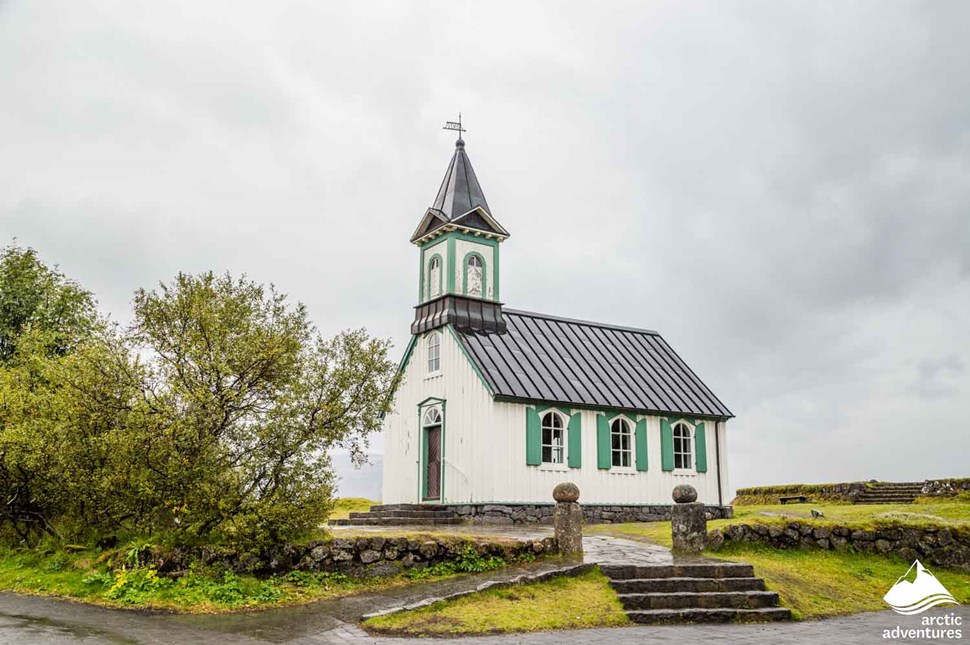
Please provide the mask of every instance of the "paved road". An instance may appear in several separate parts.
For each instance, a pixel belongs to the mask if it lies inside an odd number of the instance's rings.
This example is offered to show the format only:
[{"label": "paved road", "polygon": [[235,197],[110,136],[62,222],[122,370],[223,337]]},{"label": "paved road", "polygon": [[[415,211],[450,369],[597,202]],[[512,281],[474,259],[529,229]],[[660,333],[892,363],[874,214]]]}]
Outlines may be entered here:
[{"label": "paved road", "polygon": [[[241,645],[283,643],[295,645],[317,643],[360,645],[366,643],[402,645],[430,640],[413,641],[404,639],[371,637],[355,626],[301,608],[227,616],[189,616],[153,615],[130,611],[104,609],[60,600],[0,593],[0,645],[133,644],[209,645],[229,643]],[[924,643],[970,642],[970,634],[959,640],[922,639],[891,641],[882,638],[883,630],[895,627],[918,628],[919,617],[898,617],[890,612],[878,612],[825,621],[758,625],[710,625],[648,626],[445,640],[433,639],[435,645],[458,643],[462,645],[557,645],[563,643],[607,643],[611,645],[756,643],[785,645],[798,643],[855,645],[893,642]],[[954,614],[962,618],[964,634],[970,633],[970,606],[944,610],[936,609],[923,615]]]}]

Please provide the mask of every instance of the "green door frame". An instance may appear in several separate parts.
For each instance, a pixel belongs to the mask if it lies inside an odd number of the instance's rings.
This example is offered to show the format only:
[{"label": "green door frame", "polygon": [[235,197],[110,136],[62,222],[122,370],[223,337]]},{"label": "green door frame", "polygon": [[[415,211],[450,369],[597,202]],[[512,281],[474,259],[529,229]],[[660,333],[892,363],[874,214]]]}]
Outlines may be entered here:
[{"label": "green door frame", "polygon": [[[445,500],[445,457],[446,415],[446,400],[430,397],[418,404],[418,418],[421,442],[421,457],[419,465],[418,488],[418,499],[420,503],[443,504]],[[427,499],[428,445],[428,429],[423,425],[424,408],[432,407],[440,403],[441,413],[440,438],[439,497],[435,499]]]}]

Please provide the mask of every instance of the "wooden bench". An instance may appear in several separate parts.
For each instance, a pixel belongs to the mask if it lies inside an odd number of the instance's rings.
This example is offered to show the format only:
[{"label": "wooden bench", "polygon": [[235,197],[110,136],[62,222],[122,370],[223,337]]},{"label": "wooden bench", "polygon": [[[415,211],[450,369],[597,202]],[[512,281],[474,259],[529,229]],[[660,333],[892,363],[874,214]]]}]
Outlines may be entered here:
[{"label": "wooden bench", "polygon": [[791,496],[785,496],[779,497],[780,502],[782,505],[790,503],[804,503],[808,501],[807,497],[803,495],[795,495]]}]

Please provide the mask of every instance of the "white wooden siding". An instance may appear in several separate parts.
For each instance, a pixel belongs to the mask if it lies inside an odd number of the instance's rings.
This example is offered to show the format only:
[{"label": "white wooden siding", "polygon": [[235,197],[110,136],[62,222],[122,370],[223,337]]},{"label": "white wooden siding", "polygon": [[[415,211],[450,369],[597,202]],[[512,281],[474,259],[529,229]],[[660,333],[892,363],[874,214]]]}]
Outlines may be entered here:
[{"label": "white wooden siding", "polygon": [[[427,378],[427,336],[420,338],[405,372],[405,379],[396,394],[394,408],[384,422],[383,503],[419,502],[420,434],[417,405],[429,397],[445,399],[443,503],[484,502],[549,503],[554,485],[567,480],[577,484],[581,491],[581,502],[601,504],[671,504],[671,491],[676,484],[687,483],[697,488],[699,501],[714,505],[731,501],[718,499],[718,478],[723,492],[729,491],[726,469],[726,423],[706,421],[708,473],[681,474],[661,471],[660,417],[647,417],[648,467],[647,472],[597,469],[596,410],[582,410],[582,467],[578,469],[556,466],[526,466],[526,404],[495,402],[448,329],[441,329],[441,375]],[[722,468],[718,471],[718,449]]]}]

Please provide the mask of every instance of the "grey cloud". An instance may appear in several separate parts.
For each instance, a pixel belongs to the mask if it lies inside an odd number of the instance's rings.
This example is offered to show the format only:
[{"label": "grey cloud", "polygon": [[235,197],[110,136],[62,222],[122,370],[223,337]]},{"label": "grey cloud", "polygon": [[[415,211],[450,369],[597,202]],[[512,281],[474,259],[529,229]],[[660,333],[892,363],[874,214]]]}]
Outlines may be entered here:
[{"label": "grey cloud", "polygon": [[[659,329],[738,415],[730,427],[732,485],[877,477],[900,479],[964,474],[970,439],[952,420],[967,416],[970,384],[970,319],[970,59],[964,49],[970,9],[964,2],[857,2],[835,6],[797,2],[591,3],[452,5],[257,3],[174,3],[20,1],[0,8],[0,169],[8,185],[0,195],[0,235],[18,236],[95,291],[106,309],[124,319],[132,291],[185,270],[230,270],[268,281],[305,303],[324,332],[363,325],[404,345],[416,292],[417,256],[406,240],[438,187],[454,137],[437,129],[460,108],[466,116],[468,151],[495,215],[513,234],[502,250],[503,298],[510,306]],[[946,430],[952,449],[943,453],[919,442],[914,427],[928,422]],[[867,445],[867,456],[835,447]]]}]

